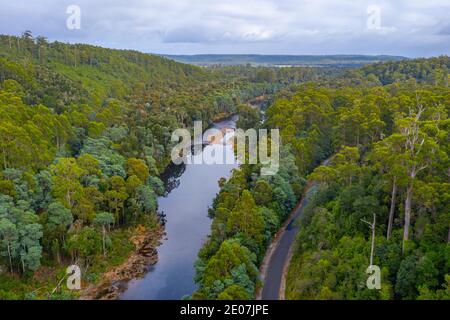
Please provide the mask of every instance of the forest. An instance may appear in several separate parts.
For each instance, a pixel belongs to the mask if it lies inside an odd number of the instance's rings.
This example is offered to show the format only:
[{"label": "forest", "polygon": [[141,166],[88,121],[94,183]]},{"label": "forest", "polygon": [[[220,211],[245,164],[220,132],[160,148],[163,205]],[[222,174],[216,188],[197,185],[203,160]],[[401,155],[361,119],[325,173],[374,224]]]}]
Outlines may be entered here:
[{"label": "forest", "polygon": [[[288,276],[286,294],[288,299],[450,299],[449,151],[450,57],[374,63],[357,69],[299,67],[295,68],[273,68],[242,66],[202,68],[176,62],[164,57],[127,50],[110,49],[89,45],[52,42],[27,30],[20,36],[0,35],[0,299],[75,299],[78,293],[57,287],[67,266],[75,262],[83,266],[83,282],[94,283],[107,271],[124,261],[133,249],[132,238],[138,230],[153,231],[164,227],[164,218],[158,211],[157,197],[167,192],[161,176],[170,162],[171,134],[175,128],[190,127],[196,119],[207,125],[214,121],[236,113],[240,116],[238,126],[244,128],[278,128],[282,139],[280,169],[275,176],[260,176],[258,165],[241,165],[228,180],[220,179],[220,189],[209,211],[212,222],[211,234],[200,252],[196,267],[197,290],[188,299],[253,299],[261,284],[258,269],[273,236],[299,200],[308,181],[317,181],[318,189],[303,218]],[[371,231],[363,220],[371,220],[374,214],[376,219],[374,264],[382,266],[383,290],[373,292],[365,287],[365,269],[369,264]],[[248,100],[265,96],[264,114],[248,106]],[[330,166],[320,166],[321,161],[330,157]]]},{"label": "forest", "polygon": [[157,196],[164,194],[165,188],[159,177],[170,161],[171,133],[175,128],[189,126],[195,120],[201,120],[208,124],[217,117],[234,113],[241,98],[254,89],[239,79],[233,82],[223,77],[192,66],[180,64],[167,59],[137,52],[106,49],[87,45],[70,45],[57,42],[48,42],[43,36],[34,38],[29,30],[19,37],[0,35],[0,154],[1,162],[0,183],[0,245],[2,272],[0,276],[0,297],[8,299],[35,298],[63,299],[72,297],[72,292],[51,290],[65,273],[65,266],[76,261],[89,271],[83,280],[94,283],[101,273],[124,260],[133,248],[130,238],[139,226],[151,230],[162,227],[162,220],[157,211]]},{"label": "forest", "polygon": [[[229,181],[221,181],[222,187],[210,211],[213,221],[211,236],[199,254],[196,280],[200,287],[192,299],[253,299],[261,284],[258,269],[272,237],[294,206],[308,182],[318,182],[317,191],[302,217],[286,282],[286,299],[450,299],[449,132],[449,57],[371,64],[358,70],[347,70],[333,76],[304,84],[287,86],[276,93],[265,113],[264,128],[279,128],[282,142],[281,168],[277,175],[269,178],[259,176],[257,165],[241,165]],[[366,269],[370,264],[372,230],[367,223],[375,217],[375,240],[373,264],[381,267],[382,277],[381,291],[366,288]],[[319,165],[326,158],[331,159],[328,165]]]},{"label": "forest", "polygon": [[258,77],[249,77],[248,73],[218,69],[206,70],[199,67],[178,63],[163,57],[127,50],[116,50],[87,45],[50,42],[43,36],[34,37],[31,31],[26,31],[20,36],[0,35],[0,253],[0,299],[63,299],[76,297],[76,293],[65,290],[56,284],[65,276],[65,267],[75,262],[88,271],[82,280],[94,284],[104,272],[124,261],[133,249],[132,238],[138,230],[150,232],[163,227],[164,219],[157,209],[157,198],[167,191],[160,177],[170,162],[170,154],[173,144],[170,139],[173,129],[192,126],[194,120],[202,120],[206,128],[212,121],[237,113],[248,99],[273,93],[286,83],[298,83],[311,77],[311,71],[300,69],[277,75],[272,71],[260,70]]},{"label": "forest", "polygon": [[[323,90],[321,99],[316,101],[327,107],[329,123],[317,129],[331,139],[324,144],[331,146],[333,156],[328,166],[317,166],[307,178],[319,182],[319,189],[302,218],[294,256],[289,271],[287,282],[287,299],[432,299],[449,298],[449,245],[450,237],[448,156],[449,122],[448,117],[449,91],[447,86],[423,86],[411,83],[396,83],[384,87]],[[369,290],[365,285],[365,270],[370,264],[371,230],[365,221],[372,221],[372,214],[376,221],[374,256],[373,264],[380,266],[382,273],[382,290]],[[295,102],[301,94],[303,100],[306,95],[300,91],[284,102],[278,115],[299,105]]]}]

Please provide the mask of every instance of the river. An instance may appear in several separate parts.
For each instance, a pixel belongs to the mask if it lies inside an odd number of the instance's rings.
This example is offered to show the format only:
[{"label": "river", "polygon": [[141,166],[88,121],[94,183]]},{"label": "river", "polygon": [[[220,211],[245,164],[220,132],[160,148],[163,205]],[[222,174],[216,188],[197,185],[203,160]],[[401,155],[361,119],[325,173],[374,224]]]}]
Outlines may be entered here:
[{"label": "river", "polygon": [[[179,299],[194,292],[197,287],[194,281],[195,270],[194,265],[199,251],[210,232],[211,220],[208,216],[208,209],[219,190],[218,180],[222,177],[229,178],[232,170],[238,164],[190,164],[174,166],[162,177],[168,189],[166,195],[158,198],[158,210],[166,215],[166,222],[165,226],[166,236],[158,250],[158,262],[152,266],[143,278],[130,281],[126,290],[121,294],[121,299],[128,300],[152,300]],[[228,160],[234,160],[234,154],[231,144],[211,144],[203,147],[203,156],[212,155],[216,152],[224,152]],[[229,128],[235,128],[237,118],[233,117],[216,123],[211,126],[218,129]],[[202,157],[201,154],[194,157]]]}]

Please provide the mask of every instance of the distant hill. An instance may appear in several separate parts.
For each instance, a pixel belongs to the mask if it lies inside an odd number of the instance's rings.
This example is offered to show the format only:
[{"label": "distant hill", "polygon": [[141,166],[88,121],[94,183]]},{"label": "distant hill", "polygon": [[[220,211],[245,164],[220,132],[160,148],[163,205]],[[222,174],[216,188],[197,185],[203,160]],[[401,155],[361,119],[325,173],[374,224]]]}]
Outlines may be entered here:
[{"label": "distant hill", "polygon": [[398,61],[407,59],[406,57],[398,56],[379,55],[375,56],[363,55],[269,55],[247,54],[199,54],[197,55],[162,55],[168,58],[176,61],[200,66],[223,65],[243,65],[247,64],[259,66],[270,66],[281,67],[298,66],[321,67],[359,67],[370,63],[390,61]]}]

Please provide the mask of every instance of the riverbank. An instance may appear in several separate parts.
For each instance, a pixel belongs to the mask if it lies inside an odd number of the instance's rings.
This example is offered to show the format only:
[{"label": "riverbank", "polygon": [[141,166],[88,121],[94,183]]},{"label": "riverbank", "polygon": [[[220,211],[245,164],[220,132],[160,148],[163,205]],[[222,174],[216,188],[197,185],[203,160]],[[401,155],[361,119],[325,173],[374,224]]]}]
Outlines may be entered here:
[{"label": "riverbank", "polygon": [[102,274],[101,279],[98,283],[92,284],[82,291],[80,298],[82,300],[115,300],[119,298],[121,293],[126,290],[128,282],[133,279],[139,278],[146,274],[149,267],[157,263],[158,259],[157,247],[161,244],[161,240],[165,234],[163,226],[159,226],[151,230],[147,230],[144,226],[138,226],[135,231],[135,235],[129,240],[134,244],[134,249],[129,256],[126,261],[121,264]]}]

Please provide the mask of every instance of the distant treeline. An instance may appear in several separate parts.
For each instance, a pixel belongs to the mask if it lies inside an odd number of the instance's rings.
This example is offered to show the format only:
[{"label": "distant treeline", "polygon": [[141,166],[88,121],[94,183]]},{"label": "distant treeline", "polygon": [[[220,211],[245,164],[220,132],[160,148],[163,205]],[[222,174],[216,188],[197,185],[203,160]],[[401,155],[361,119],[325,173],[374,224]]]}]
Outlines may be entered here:
[{"label": "distant treeline", "polygon": [[379,56],[361,55],[268,55],[246,54],[199,54],[195,55],[162,55],[180,62],[203,66],[207,66],[222,65],[222,66],[237,65],[266,66],[284,67],[295,66],[324,67],[359,67],[363,65],[378,62],[406,60],[407,58],[399,56],[377,55]]}]

